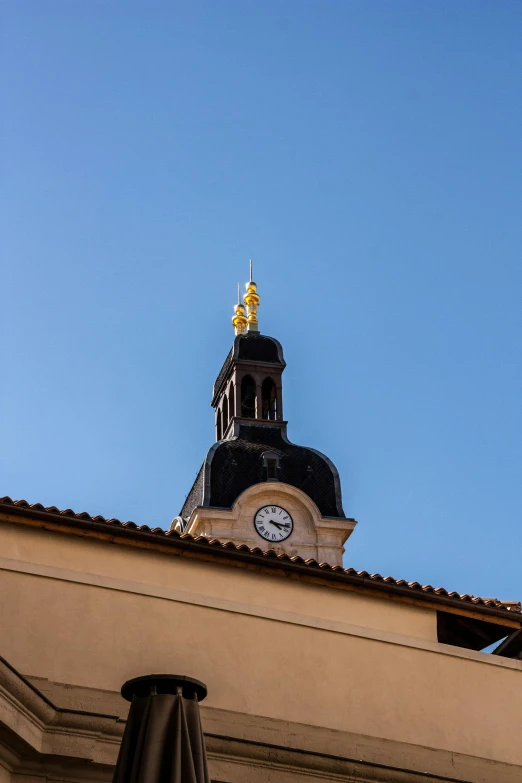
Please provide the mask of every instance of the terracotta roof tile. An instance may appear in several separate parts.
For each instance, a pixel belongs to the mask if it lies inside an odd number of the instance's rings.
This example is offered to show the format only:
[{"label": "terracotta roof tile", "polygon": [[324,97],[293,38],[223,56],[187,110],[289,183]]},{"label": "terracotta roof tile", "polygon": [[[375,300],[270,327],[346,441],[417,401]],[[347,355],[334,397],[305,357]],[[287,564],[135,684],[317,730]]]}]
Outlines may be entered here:
[{"label": "terracotta roof tile", "polygon": [[86,512],[76,513],[71,509],[61,510],[54,506],[46,507],[39,503],[31,504],[24,500],[13,501],[9,496],[0,498],[0,506],[16,507],[63,517],[68,517],[88,522],[116,526],[124,529],[157,535],[165,538],[170,537],[211,547],[240,552],[308,567],[308,568],[340,573],[350,576],[358,577],[362,582],[376,583],[380,582],[414,591],[431,594],[463,602],[517,613],[521,611],[521,603],[510,601],[501,601],[496,598],[482,598],[467,594],[462,594],[439,587],[435,588],[430,585],[421,585],[418,581],[409,582],[389,576],[384,577],[378,573],[371,574],[364,570],[358,571],[352,568],[345,568],[310,559],[278,553],[273,550],[264,550],[259,547],[251,548],[244,544],[239,545],[214,538],[209,539],[203,536],[195,537],[172,530],[166,531],[159,527],[151,528],[147,525],[138,525],[132,521],[122,522],[115,518],[107,519],[99,515],[93,517]]}]

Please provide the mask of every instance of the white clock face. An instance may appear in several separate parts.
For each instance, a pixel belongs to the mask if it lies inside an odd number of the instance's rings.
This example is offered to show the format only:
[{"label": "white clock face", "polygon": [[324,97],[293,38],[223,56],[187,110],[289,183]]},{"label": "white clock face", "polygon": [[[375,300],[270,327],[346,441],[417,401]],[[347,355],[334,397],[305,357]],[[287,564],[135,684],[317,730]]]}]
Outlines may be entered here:
[{"label": "white clock face", "polygon": [[289,537],[293,530],[293,521],[291,515],[282,507],[275,505],[268,505],[259,509],[256,513],[254,519],[254,525],[257,532],[264,539],[271,542],[278,542],[283,541]]}]

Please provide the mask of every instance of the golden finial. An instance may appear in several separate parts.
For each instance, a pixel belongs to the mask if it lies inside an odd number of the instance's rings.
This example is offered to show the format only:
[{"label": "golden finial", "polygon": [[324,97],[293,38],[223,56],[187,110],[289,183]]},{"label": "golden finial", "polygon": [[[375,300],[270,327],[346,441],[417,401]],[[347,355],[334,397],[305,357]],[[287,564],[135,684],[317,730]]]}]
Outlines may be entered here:
[{"label": "golden finial", "polygon": [[236,335],[241,335],[245,333],[247,329],[247,318],[245,315],[245,308],[241,302],[240,289],[240,283],[238,283],[238,303],[235,305],[234,310],[235,314],[232,319],[232,323],[234,327]]},{"label": "golden finial", "polygon": [[252,279],[252,260],[250,260],[250,279],[248,283],[246,283],[246,293],[244,296],[244,302],[247,308],[247,313],[248,331],[259,331],[258,325],[257,312],[260,302],[260,298],[257,292],[257,288],[256,284]]}]

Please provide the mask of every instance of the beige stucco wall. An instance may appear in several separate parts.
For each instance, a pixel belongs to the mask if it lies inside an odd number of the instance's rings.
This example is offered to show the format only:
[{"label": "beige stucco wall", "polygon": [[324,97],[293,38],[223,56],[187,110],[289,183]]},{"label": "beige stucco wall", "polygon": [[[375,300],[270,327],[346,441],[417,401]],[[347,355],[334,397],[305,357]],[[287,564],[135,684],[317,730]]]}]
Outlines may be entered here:
[{"label": "beige stucco wall", "polygon": [[[153,586],[166,588],[179,598],[194,602],[211,599],[222,608],[233,609],[226,601],[240,605],[239,610],[257,607],[271,611],[288,612],[353,624],[367,628],[392,631],[417,638],[437,641],[435,611],[414,606],[409,607],[383,599],[373,598],[332,588],[269,575],[246,569],[230,567],[180,556],[111,545],[104,542],[12,524],[1,526],[0,556],[19,563],[33,563],[76,572],[81,580],[84,573],[132,583],[124,585],[125,589],[140,590]],[[53,572],[56,578],[61,572]]]},{"label": "beige stucco wall", "polygon": [[521,765],[522,662],[492,660],[482,653],[468,653],[436,644],[434,611],[236,568],[11,525],[3,525],[0,537],[2,655],[23,673],[65,683],[117,691],[125,679],[153,671],[185,673],[206,681],[209,689],[208,707],[352,732],[513,763]]}]

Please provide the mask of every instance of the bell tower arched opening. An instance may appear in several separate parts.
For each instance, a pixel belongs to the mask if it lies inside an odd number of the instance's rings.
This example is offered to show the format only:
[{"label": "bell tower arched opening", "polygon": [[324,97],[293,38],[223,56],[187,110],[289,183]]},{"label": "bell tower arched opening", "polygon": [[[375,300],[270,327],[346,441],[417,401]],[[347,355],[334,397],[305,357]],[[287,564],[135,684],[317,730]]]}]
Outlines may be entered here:
[{"label": "bell tower arched opening", "polygon": [[277,390],[274,381],[270,378],[265,378],[262,384],[261,394],[262,398],[262,419],[275,420],[277,417]]},{"label": "bell tower arched opening", "polygon": [[245,418],[255,418],[256,414],[256,384],[251,375],[245,375],[241,382],[241,416]]}]

